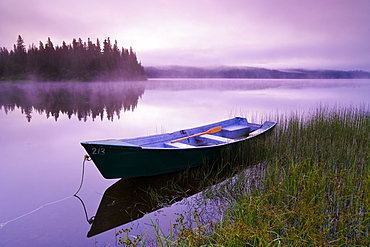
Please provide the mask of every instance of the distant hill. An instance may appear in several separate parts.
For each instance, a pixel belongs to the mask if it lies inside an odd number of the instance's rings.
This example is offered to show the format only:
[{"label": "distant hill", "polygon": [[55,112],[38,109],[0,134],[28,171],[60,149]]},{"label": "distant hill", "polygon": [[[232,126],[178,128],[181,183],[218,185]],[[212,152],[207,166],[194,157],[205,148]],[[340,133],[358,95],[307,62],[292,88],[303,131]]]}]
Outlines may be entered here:
[{"label": "distant hill", "polygon": [[358,70],[352,71],[328,70],[313,70],[295,69],[279,70],[250,67],[213,67],[207,68],[179,66],[169,66],[163,67],[145,67],[144,69],[148,78],[248,78],[271,79],[355,79],[370,78],[370,72],[362,71]]}]

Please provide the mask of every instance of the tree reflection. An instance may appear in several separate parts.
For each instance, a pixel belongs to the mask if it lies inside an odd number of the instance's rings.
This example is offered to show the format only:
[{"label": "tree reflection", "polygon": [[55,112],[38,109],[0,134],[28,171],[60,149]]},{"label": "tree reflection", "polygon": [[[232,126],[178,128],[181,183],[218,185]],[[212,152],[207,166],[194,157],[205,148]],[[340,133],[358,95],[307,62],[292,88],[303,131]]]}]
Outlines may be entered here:
[{"label": "tree reflection", "polygon": [[4,109],[6,114],[19,108],[26,117],[27,121],[31,122],[33,111],[41,114],[45,114],[47,118],[52,117],[57,121],[61,114],[65,114],[70,118],[74,115],[80,120],[86,121],[89,117],[94,120],[99,117],[103,121],[105,113],[107,119],[113,121],[115,115],[119,118],[121,111],[133,111],[137,106],[139,98],[144,94],[145,88],[145,82],[103,82],[83,83],[79,82],[73,83],[58,83],[54,82],[50,83],[13,83],[8,82],[0,84],[0,109]]}]

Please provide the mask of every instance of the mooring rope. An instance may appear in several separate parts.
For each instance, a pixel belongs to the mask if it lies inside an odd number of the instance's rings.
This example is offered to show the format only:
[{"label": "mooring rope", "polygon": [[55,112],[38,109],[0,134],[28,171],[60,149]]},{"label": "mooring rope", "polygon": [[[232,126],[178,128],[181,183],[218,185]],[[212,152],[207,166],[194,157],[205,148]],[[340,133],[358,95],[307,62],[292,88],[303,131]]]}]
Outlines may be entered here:
[{"label": "mooring rope", "polygon": [[84,176],[84,171],[85,161],[89,161],[90,159],[91,158],[87,155],[84,155],[84,159],[83,163],[82,174],[81,182],[79,187],[75,194],[72,196],[64,197],[66,198],[61,199],[48,203],[44,204],[41,206],[29,212],[15,218],[7,221],[3,223],[0,223],[0,229],[4,227],[5,225],[9,223],[17,220],[27,216],[36,212],[46,206],[47,206],[58,203],[73,197],[73,196],[76,197],[81,201],[84,209],[86,218],[89,224],[92,224],[94,217],[90,217],[92,218],[88,219],[86,208],[83,202],[77,195],[77,194],[80,190],[82,187]]},{"label": "mooring rope", "polygon": [[82,168],[82,173],[80,185],[78,189],[74,195],[73,196],[77,198],[81,203],[83,207],[86,219],[89,224],[92,224],[94,220],[94,216],[92,216],[89,220],[87,210],[83,201],[79,196],[77,196],[78,193],[82,187],[84,178],[85,162],[91,160],[89,156],[88,155],[84,155],[83,167]]},{"label": "mooring rope", "polygon": [[87,210],[83,201],[79,196],[75,195],[73,196],[76,197],[81,203],[83,207],[85,214],[86,219],[89,224],[92,224],[94,222],[95,216],[92,216],[89,220]]},{"label": "mooring rope", "polygon": [[72,198],[72,196],[68,196],[68,197],[61,199],[48,203],[44,204],[41,206],[29,212],[15,218],[3,223],[0,223],[0,229],[6,225],[7,224],[14,221],[22,218],[36,212],[42,208],[46,206],[48,206],[62,201],[66,200],[70,198]]},{"label": "mooring rope", "polygon": [[82,167],[82,175],[80,185],[78,189],[74,194],[74,196],[76,196],[82,187],[84,178],[84,173],[85,163],[86,161],[90,161],[91,160],[89,156],[88,155],[84,155],[84,159]]}]

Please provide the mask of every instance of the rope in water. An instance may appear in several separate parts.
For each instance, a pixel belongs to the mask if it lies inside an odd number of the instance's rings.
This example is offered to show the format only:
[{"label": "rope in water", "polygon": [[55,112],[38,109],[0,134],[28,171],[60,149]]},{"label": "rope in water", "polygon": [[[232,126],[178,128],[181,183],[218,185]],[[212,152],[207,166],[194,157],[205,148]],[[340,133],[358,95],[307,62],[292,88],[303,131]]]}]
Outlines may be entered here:
[{"label": "rope in water", "polygon": [[15,218],[3,223],[0,223],[0,229],[6,225],[7,224],[14,221],[22,218],[36,212],[42,208],[46,206],[47,206],[63,201],[68,199],[72,197],[73,196],[71,196],[61,199],[48,203],[45,204],[29,212]]},{"label": "rope in water", "polygon": [[89,224],[92,224],[94,217],[92,217],[89,219],[88,220],[87,212],[86,208],[83,202],[77,195],[77,194],[80,190],[82,188],[84,176],[84,170],[85,162],[91,160],[89,156],[88,155],[84,155],[84,158],[82,172],[82,176],[80,185],[78,189],[74,194],[75,195],[66,197],[62,199],[61,199],[48,203],[44,204],[41,206],[29,212],[15,218],[2,223],[0,223],[0,229],[2,228],[9,223],[17,220],[27,216],[31,214],[36,212],[46,206],[47,206],[58,203],[73,197],[73,196],[76,197],[81,201],[83,206],[86,218]]},{"label": "rope in water", "polygon": [[94,222],[95,216],[92,216],[89,220],[87,210],[83,201],[79,196],[75,195],[73,196],[76,197],[81,203],[83,207],[85,214],[86,219],[89,224],[92,224]]}]

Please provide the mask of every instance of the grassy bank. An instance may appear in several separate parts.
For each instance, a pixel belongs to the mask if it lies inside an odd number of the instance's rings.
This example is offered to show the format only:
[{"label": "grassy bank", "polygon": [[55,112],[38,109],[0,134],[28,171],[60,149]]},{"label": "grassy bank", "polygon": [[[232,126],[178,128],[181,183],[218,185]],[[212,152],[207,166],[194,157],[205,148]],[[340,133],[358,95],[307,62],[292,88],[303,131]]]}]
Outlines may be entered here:
[{"label": "grassy bank", "polygon": [[[215,200],[220,199],[230,204],[225,212],[223,220],[219,222],[207,223],[201,221],[202,214],[194,215],[195,226],[187,223],[180,217],[169,237],[158,233],[157,244],[161,246],[327,246],[370,246],[370,112],[368,107],[334,108],[327,109],[323,107],[306,114],[295,113],[277,116],[278,125],[270,137],[260,141],[257,146],[264,147],[255,151],[257,156],[264,157],[264,161],[257,173],[239,176],[238,181],[233,181],[232,191],[228,185],[209,190],[203,195]],[[121,244],[133,245],[122,237]],[[145,245],[142,241],[134,245]],[[174,240],[172,232],[178,235]]]}]

